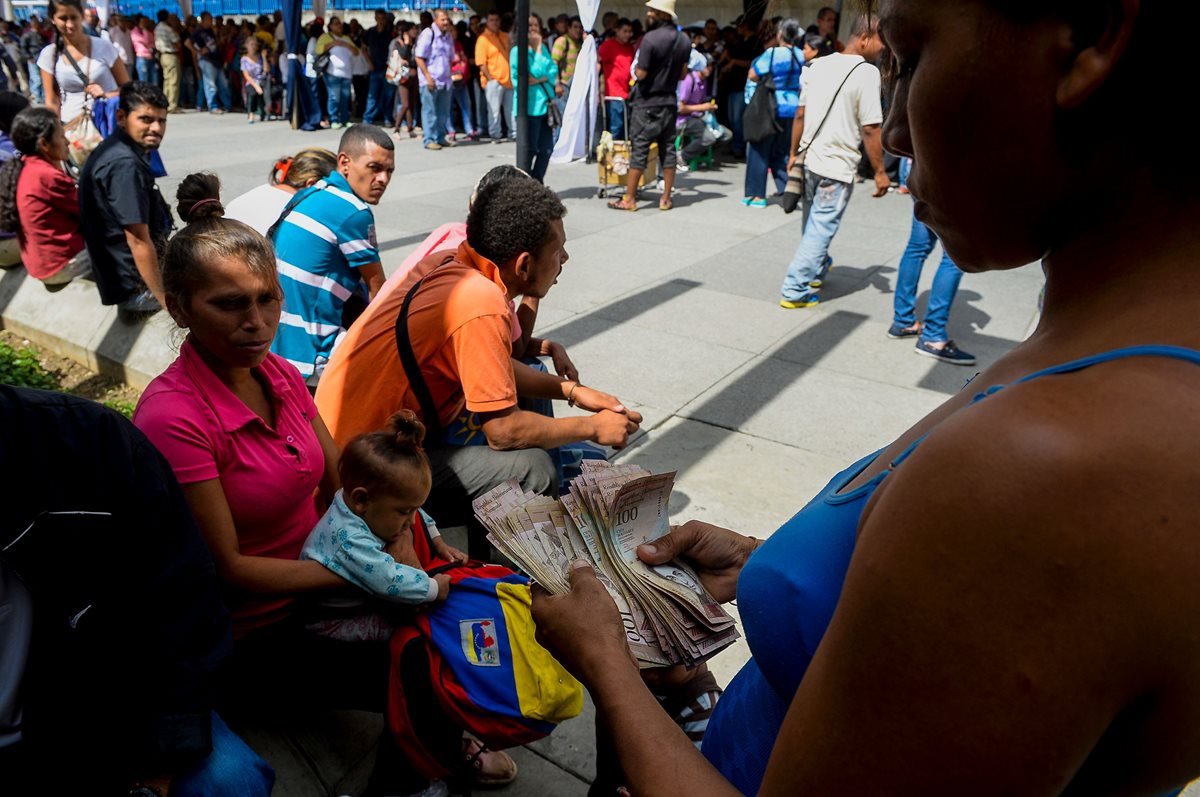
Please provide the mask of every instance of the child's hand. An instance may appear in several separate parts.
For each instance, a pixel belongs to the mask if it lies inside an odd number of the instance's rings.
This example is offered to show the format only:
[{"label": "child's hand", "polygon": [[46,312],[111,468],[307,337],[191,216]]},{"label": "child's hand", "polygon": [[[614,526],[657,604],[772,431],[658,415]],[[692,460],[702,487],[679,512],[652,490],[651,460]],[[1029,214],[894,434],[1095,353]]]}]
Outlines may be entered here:
[{"label": "child's hand", "polygon": [[387,545],[384,550],[397,562],[418,569],[423,569],[413,546],[413,535],[411,529],[402,533],[394,540]]},{"label": "child's hand", "polygon": [[432,577],[438,586],[438,594],[435,600],[437,602],[446,601],[451,584],[450,576],[446,574],[440,574]]},{"label": "child's hand", "polygon": [[454,563],[464,563],[468,561],[468,556],[460,550],[447,544],[441,536],[433,539],[434,550],[438,557]]}]

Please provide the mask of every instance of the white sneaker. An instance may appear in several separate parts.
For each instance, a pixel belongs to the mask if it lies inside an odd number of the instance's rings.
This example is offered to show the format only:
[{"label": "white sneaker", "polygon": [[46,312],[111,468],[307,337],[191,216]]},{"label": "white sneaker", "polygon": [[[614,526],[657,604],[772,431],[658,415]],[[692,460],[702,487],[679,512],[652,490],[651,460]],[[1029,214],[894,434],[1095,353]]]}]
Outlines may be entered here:
[{"label": "white sneaker", "polygon": [[686,162],[682,160],[677,161],[676,169],[677,173],[683,174],[688,172],[689,170],[688,166]]}]

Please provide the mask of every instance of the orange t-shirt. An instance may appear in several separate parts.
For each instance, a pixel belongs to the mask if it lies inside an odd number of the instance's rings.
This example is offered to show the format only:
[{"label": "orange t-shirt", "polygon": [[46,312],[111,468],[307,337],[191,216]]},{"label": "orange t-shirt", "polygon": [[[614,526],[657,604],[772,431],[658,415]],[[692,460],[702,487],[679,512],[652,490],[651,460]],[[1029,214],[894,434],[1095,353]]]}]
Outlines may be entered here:
[{"label": "orange t-shirt", "polygon": [[[475,60],[477,65],[484,66],[494,79],[506,88],[512,88],[511,75],[509,60],[510,49],[508,36],[504,33],[494,34],[485,29],[476,41]],[[486,87],[488,81],[481,71],[480,76],[480,85]]]},{"label": "orange t-shirt", "polygon": [[408,326],[414,352],[445,428],[466,410],[479,413],[495,412],[515,406],[518,400],[511,358],[511,325],[507,291],[496,265],[478,254],[465,241],[454,254],[445,251],[434,253],[417,264],[398,287],[383,298],[372,302],[338,345],[324,371],[316,395],[317,408],[340,449],[357,435],[384,428],[390,415],[404,407],[421,415],[420,403],[410,388],[397,349],[394,326],[407,293],[416,281],[430,274],[414,297],[409,310]]}]

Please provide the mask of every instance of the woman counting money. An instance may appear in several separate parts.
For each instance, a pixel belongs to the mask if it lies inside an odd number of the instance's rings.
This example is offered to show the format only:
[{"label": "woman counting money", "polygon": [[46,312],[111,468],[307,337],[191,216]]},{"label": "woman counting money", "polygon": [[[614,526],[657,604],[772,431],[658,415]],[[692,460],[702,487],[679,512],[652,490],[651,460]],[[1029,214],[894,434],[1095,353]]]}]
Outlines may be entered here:
[{"label": "woman counting money", "polygon": [[[1159,30],[1195,28],[1200,9],[1158,0],[1022,2],[1018,0],[882,0],[871,4],[890,62],[885,148],[916,160],[909,182],[919,218],[940,236],[955,262],[971,273],[1010,269],[1040,259],[1048,284],[1037,331],[892,444],[853,463],[763,545],[734,532],[691,521],[638,553],[648,562],[690,560],[715,598],[738,603],[752,657],[733,680],[711,718],[701,755],[676,731],[637,677],[613,605],[587,565],[572,570],[572,593],[534,599],[540,638],[586,683],[611,734],[631,793],[639,795],[1172,795],[1200,772],[1200,518],[1200,278],[1200,188],[1172,174],[1161,147],[1177,124],[1166,77],[1183,71],[1190,53],[1159,45]],[[975,164],[985,163],[993,182],[981,191]],[[1131,274],[1150,289],[1128,300]],[[1113,155],[1120,157],[1120,188],[1113,191]],[[1125,124],[1105,123],[1118,104]]]}]

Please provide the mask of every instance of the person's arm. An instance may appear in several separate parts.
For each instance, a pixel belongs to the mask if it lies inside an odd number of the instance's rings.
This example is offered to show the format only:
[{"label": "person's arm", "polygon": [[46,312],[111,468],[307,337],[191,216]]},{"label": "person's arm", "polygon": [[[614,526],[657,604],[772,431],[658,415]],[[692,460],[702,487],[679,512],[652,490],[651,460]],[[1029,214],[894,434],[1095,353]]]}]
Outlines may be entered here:
[{"label": "person's arm", "polygon": [[476,42],[474,59],[477,66],[479,67],[481,75],[490,83],[493,79],[486,64],[488,54],[486,40],[482,34]]},{"label": "person's arm", "polygon": [[579,378],[577,370],[563,345],[551,340],[530,337],[524,349],[524,357],[534,356],[551,358],[556,373],[565,380],[578,382]]},{"label": "person's arm", "polygon": [[788,166],[789,171],[794,167],[805,127],[805,106],[799,105],[795,112],[792,126]]},{"label": "person's arm", "polygon": [[521,337],[513,343],[513,358],[519,360],[529,355],[530,351],[530,342],[533,338],[532,334],[535,327],[540,302],[538,298],[525,296],[521,301],[516,310],[517,323],[521,331]]},{"label": "person's arm", "polygon": [[224,583],[249,593],[286,595],[343,586],[345,582],[318,562],[283,559],[260,556],[249,556],[241,554],[234,522],[220,478],[183,485],[184,493],[215,562],[218,573]]},{"label": "person's arm", "polygon": [[372,263],[357,267],[361,278],[368,288],[370,298],[374,299],[381,289],[386,280],[386,276],[380,260]]},{"label": "person's arm", "polygon": [[[305,561],[315,561],[338,577],[373,596],[388,602],[413,605],[433,602],[439,598],[439,584],[424,571],[398,561],[384,549],[379,540],[356,518],[342,518],[334,511],[335,525],[331,526],[329,515],[322,521],[306,541],[302,555]],[[336,539],[327,539],[325,535],[336,535]]]},{"label": "person's arm", "polygon": [[118,57],[110,68],[110,70],[119,89],[105,93],[105,97],[112,97],[119,96],[120,91],[120,87],[129,82],[130,78],[123,62]]},{"label": "person's arm", "polygon": [[263,94],[263,89],[255,79],[251,76],[250,72],[242,68],[241,72],[243,76],[244,83],[255,89],[255,91],[261,95]]},{"label": "person's arm", "polygon": [[47,71],[44,68],[40,70],[45,100],[45,106],[57,115],[60,115],[61,109],[61,98],[58,91],[57,83],[52,73]]},{"label": "person's arm", "polygon": [[327,506],[332,503],[334,495],[341,486],[338,464],[340,457],[340,452],[326,425],[320,416],[316,414],[311,423],[324,456],[325,466],[320,484],[319,491],[323,506]]},{"label": "person's arm", "polygon": [[873,196],[880,197],[887,193],[891,185],[890,179],[884,167],[883,150],[881,139],[881,124],[865,125],[862,129],[862,135],[865,149],[869,160],[874,170],[874,180],[876,189]]},{"label": "person's arm", "polygon": [[148,224],[132,224],[124,227],[125,237],[140,276],[147,287],[164,307],[165,302],[157,253],[155,246],[151,238]]}]

